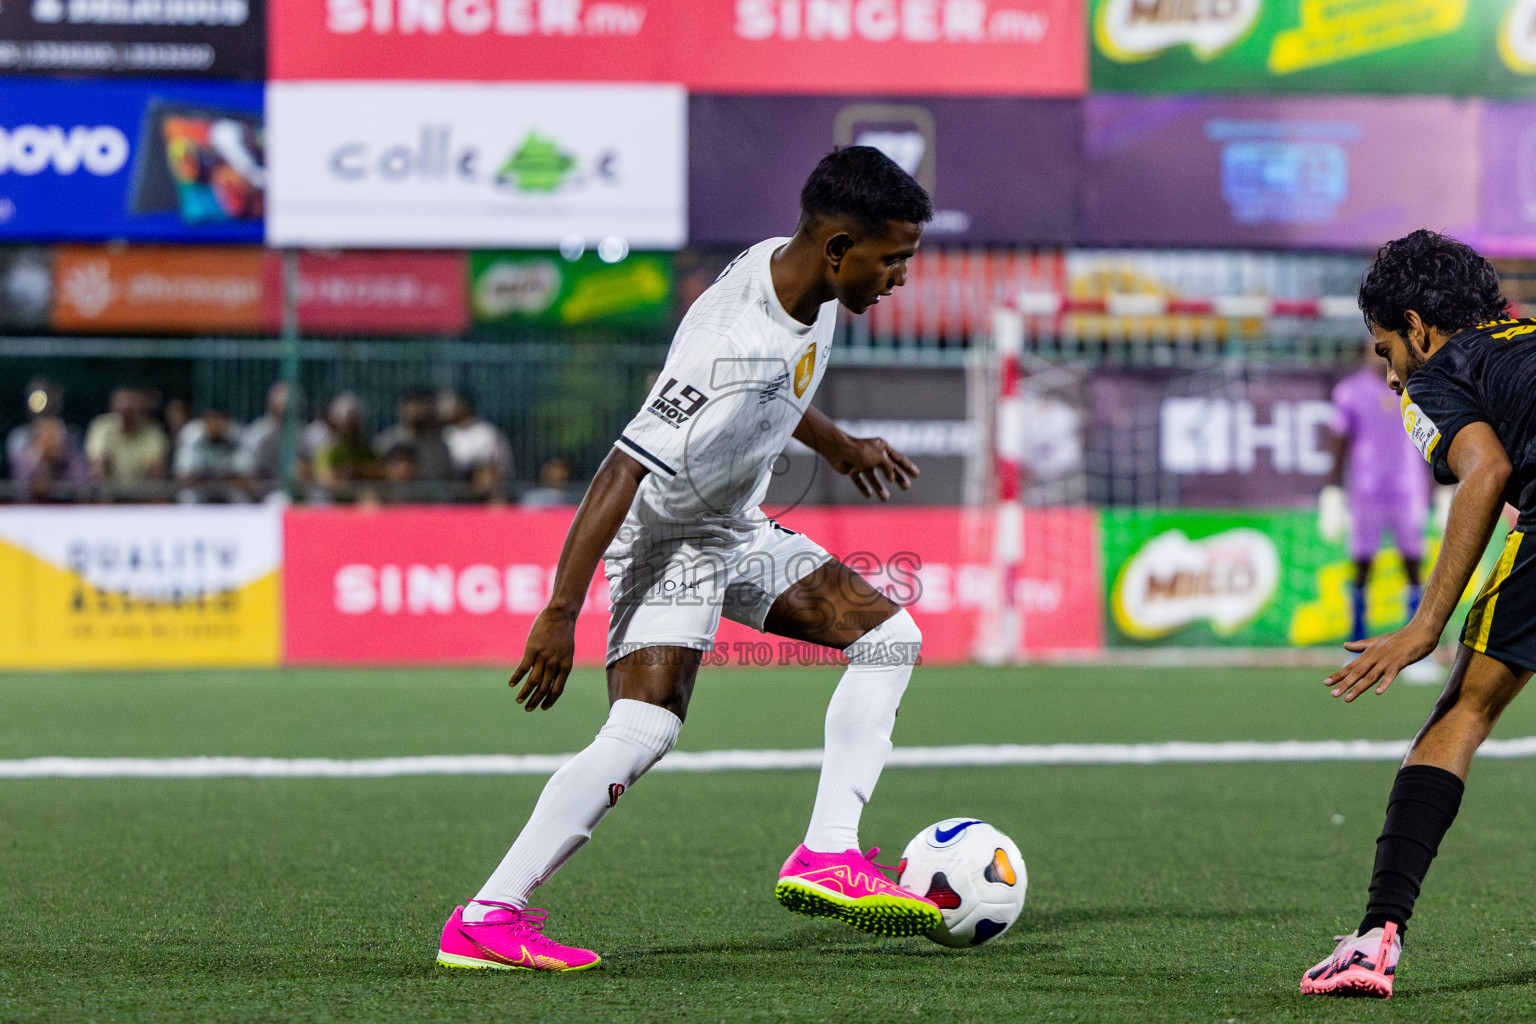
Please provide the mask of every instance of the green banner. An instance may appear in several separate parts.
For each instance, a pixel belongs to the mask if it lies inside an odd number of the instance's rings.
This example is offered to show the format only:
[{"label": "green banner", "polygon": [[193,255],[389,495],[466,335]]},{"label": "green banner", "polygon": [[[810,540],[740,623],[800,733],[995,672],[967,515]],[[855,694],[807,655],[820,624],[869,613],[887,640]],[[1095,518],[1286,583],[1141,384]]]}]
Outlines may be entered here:
[{"label": "green banner", "polygon": [[476,323],[564,327],[591,325],[644,328],[664,326],[671,315],[673,263],[671,253],[631,253],[611,264],[590,251],[570,261],[557,252],[483,251],[471,253],[471,306]]},{"label": "green banner", "polygon": [[[1315,512],[1218,512],[1109,509],[1102,516],[1108,619],[1106,637],[1110,646],[1194,646],[1221,645],[1255,647],[1333,645],[1347,639],[1350,625],[1349,587],[1356,570],[1342,546],[1320,539]],[[1367,622],[1372,635],[1402,626],[1406,618],[1407,579],[1397,551],[1384,547],[1376,556],[1367,593]],[[1471,599],[1496,560],[1506,529],[1501,526],[1446,633],[1454,639]],[[1428,538],[1423,570],[1427,577],[1439,550],[1439,537]]]},{"label": "green banner", "polygon": [[1091,81],[1093,90],[1152,92],[1210,91],[1401,93],[1506,96],[1536,95],[1536,0],[1140,0],[1091,0]]}]

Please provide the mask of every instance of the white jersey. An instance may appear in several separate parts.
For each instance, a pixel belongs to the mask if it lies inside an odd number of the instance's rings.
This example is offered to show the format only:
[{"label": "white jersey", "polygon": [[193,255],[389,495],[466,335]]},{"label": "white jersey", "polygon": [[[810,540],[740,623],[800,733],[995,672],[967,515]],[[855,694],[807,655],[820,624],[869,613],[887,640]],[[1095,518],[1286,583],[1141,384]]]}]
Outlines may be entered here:
[{"label": "white jersey", "polygon": [[672,527],[668,532],[741,534],[762,519],[756,509],[766,495],[774,459],[784,450],[824,375],[835,327],[836,301],[823,304],[813,325],[800,324],[783,309],[770,278],[770,258],[790,239],[774,238],[757,244],[738,257],[691,307],[679,327],[664,365],[646,401],[614,445],[649,468],[628,515],[631,525]]}]

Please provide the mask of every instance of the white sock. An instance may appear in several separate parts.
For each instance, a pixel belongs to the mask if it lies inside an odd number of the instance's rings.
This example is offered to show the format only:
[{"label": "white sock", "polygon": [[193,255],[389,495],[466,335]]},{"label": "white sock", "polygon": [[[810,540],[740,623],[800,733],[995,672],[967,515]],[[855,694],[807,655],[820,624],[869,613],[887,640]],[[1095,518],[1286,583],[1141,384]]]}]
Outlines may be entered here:
[{"label": "white sock", "polygon": [[909,680],[920,649],[922,634],[905,608],[870,631],[847,649],[850,663],[830,701],[825,724],[824,757],[814,808],[804,842],[812,852],[835,853],[858,848],[858,826],[864,804],[869,801],[892,746],[890,738],[900,700]]},{"label": "white sock", "polygon": [[[560,768],[547,783],[525,827],[475,898],[524,908],[534,890],[550,878],[585,842],[621,794],[675,745],[682,721],[668,710],[640,701],[621,699],[613,703],[608,720],[591,744]],[[465,909],[464,920],[476,923],[492,909],[474,901]]]}]

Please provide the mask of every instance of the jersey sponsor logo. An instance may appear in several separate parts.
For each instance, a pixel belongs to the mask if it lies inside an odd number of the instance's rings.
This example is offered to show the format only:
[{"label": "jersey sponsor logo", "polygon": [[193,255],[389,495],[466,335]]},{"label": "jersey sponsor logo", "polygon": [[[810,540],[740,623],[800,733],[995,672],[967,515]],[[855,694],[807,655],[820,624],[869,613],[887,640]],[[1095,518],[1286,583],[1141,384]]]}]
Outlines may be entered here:
[{"label": "jersey sponsor logo", "polygon": [[1405,428],[1414,446],[1427,461],[1432,461],[1435,448],[1441,436],[1437,426],[1411,398],[1405,389],[1401,399],[1400,408]]},{"label": "jersey sponsor logo", "polygon": [[796,397],[800,399],[804,396],[814,377],[816,361],[816,343],[812,342],[798,362],[794,371],[793,389]]},{"label": "jersey sponsor logo", "polygon": [[698,389],[688,385],[680,385],[676,378],[670,378],[647,410],[675,429],[681,429],[709,401],[708,396]]},{"label": "jersey sponsor logo", "polygon": [[1536,322],[1525,322],[1492,334],[1493,338],[1499,340],[1508,340],[1536,332]]},{"label": "jersey sponsor logo", "polygon": [[788,370],[782,372],[774,378],[759,392],[758,401],[758,406],[764,406],[775,397],[789,378]]}]

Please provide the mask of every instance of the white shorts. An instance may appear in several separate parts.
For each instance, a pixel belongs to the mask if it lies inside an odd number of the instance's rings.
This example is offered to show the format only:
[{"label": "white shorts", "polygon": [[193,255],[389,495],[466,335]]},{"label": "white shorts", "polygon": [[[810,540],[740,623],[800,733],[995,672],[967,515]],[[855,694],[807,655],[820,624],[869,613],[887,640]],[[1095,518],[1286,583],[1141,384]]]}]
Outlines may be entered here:
[{"label": "white shorts", "polygon": [[711,651],[721,616],[761,631],[772,604],[783,592],[832,558],[814,541],[767,518],[738,540],[723,543],[718,536],[671,537],[627,523],[630,538],[611,545],[604,563],[612,599],[606,665],[642,648],[666,645]]}]

